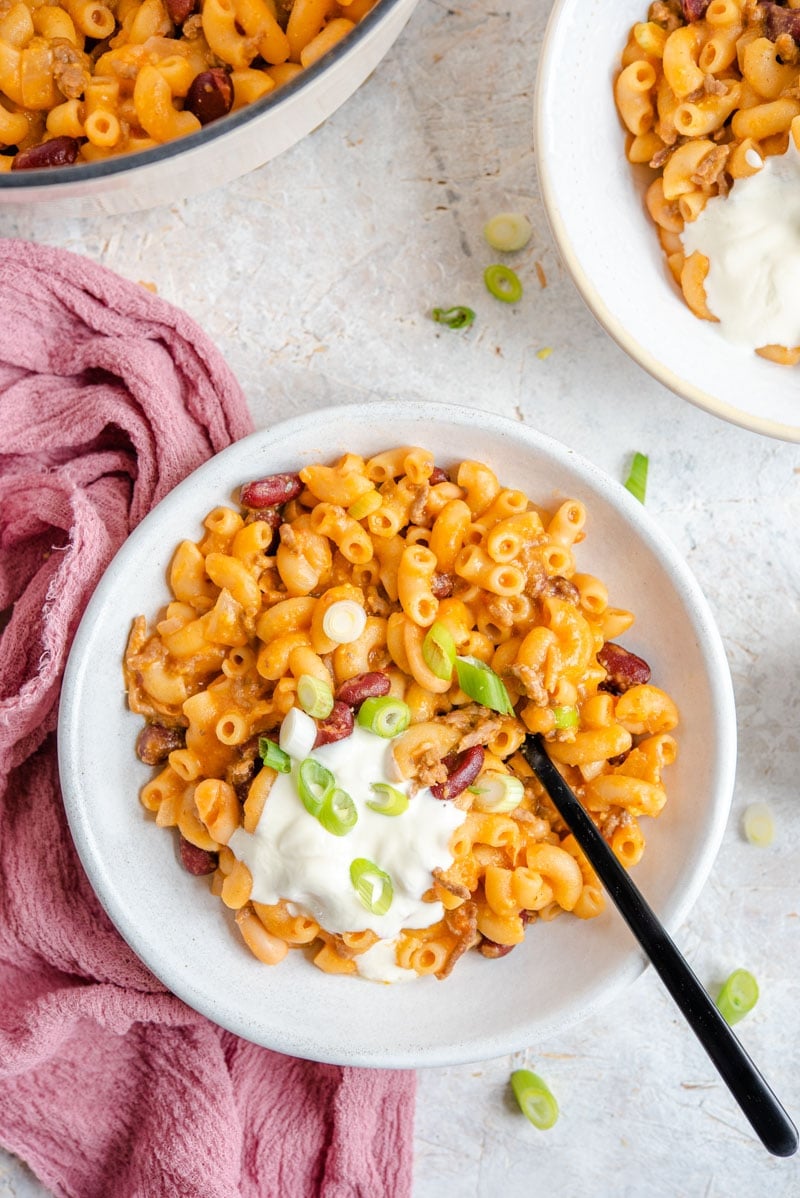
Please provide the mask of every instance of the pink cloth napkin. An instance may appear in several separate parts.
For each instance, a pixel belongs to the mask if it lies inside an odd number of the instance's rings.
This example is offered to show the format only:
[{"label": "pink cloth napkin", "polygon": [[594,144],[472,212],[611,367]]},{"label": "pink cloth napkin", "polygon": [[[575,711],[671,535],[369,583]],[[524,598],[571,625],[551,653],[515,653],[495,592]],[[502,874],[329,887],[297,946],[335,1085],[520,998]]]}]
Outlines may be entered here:
[{"label": "pink cloth napkin", "polygon": [[119,937],[88,884],[71,841],[59,793],[55,740],[59,686],[70,643],[91,591],[122,540],[161,497],[202,461],[251,429],[243,395],[220,354],[188,316],[140,287],[72,254],[18,241],[0,241],[0,609],[7,623],[0,637],[0,1143],[25,1159],[52,1192],[77,1198],[157,1198],[164,1196],[271,1198],[402,1198],[410,1193],[414,1075],[312,1064],[260,1048],[220,1029],[167,992]]}]

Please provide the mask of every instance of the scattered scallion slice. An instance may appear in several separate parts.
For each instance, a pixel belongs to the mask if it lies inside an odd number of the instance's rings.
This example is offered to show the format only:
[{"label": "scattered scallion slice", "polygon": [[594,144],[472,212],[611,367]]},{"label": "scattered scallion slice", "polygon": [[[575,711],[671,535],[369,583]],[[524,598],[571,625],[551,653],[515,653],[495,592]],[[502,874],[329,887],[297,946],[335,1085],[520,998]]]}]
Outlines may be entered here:
[{"label": "scattered scallion slice", "polygon": [[561,730],[572,728],[577,726],[579,722],[579,717],[577,708],[573,706],[557,706],[552,709],[555,723],[555,728]]},{"label": "scattered scallion slice", "polygon": [[503,252],[517,252],[527,245],[532,235],[532,227],[527,217],[521,213],[503,212],[495,215],[487,223],[484,228],[484,236],[489,245],[494,249]]},{"label": "scattered scallion slice", "polygon": [[373,862],[365,858],[357,858],[350,864],[350,874],[351,882],[363,906],[374,915],[384,915],[389,909],[393,900],[393,884],[390,876]]},{"label": "scattered scallion slice", "polygon": [[330,686],[318,678],[306,674],[299,677],[297,684],[297,699],[302,710],[309,716],[315,719],[326,719],[333,709],[334,703],[333,691]]},{"label": "scattered scallion slice", "polygon": [[297,777],[297,784],[300,797],[307,811],[317,818],[325,802],[332,793],[335,787],[335,777],[329,769],[313,758],[308,757],[300,765]]},{"label": "scattered scallion slice", "polygon": [[426,665],[437,678],[447,680],[451,679],[456,658],[456,647],[454,639],[450,631],[445,624],[439,621],[435,621],[428,630],[424,638],[422,646],[422,656]]},{"label": "scattered scallion slice", "polygon": [[752,973],[744,969],[738,969],[733,972],[724,983],[716,1000],[716,1004],[726,1022],[730,1025],[735,1024],[751,1011],[756,1004],[759,996],[757,981]]},{"label": "scattered scallion slice", "polygon": [[391,738],[406,730],[411,722],[411,710],[404,701],[390,696],[368,697],[359,708],[356,720],[360,726],[384,738]]},{"label": "scattered scallion slice", "polygon": [[514,810],[518,807],[524,796],[524,786],[521,780],[515,776],[497,771],[487,770],[480,775],[479,784],[475,789],[474,807],[483,813],[503,814]]},{"label": "scattered scallion slice", "polygon": [[644,505],[645,501],[648,473],[649,457],[637,451],[633,457],[629,474],[624,485],[628,491]]},{"label": "scattered scallion slice", "polygon": [[274,769],[280,773],[289,773],[291,769],[291,762],[289,756],[273,741],[265,737],[259,737],[259,754],[265,766]]},{"label": "scattered scallion slice", "polygon": [[382,498],[380,494],[375,488],[366,492],[353,502],[347,510],[347,514],[353,519],[359,521],[376,511],[382,504]]},{"label": "scattered scallion slice", "polygon": [[281,725],[279,741],[281,749],[292,758],[301,761],[308,757],[314,745],[318,731],[315,721],[303,711],[293,706],[288,712]]},{"label": "scattered scallion slice", "polygon": [[522,298],[523,290],[521,282],[515,271],[503,264],[492,264],[485,269],[484,276],[485,285],[489,291],[495,298],[509,304],[517,303]]},{"label": "scattered scallion slice", "polygon": [[352,797],[345,791],[339,788],[334,788],[324,801],[318,816],[319,821],[323,828],[330,833],[337,836],[345,836],[355,825],[358,818],[356,807]]},{"label": "scattered scallion slice", "polygon": [[445,309],[436,307],[432,310],[431,316],[434,321],[454,330],[459,330],[471,326],[475,319],[475,311],[468,307],[460,305]]},{"label": "scattered scallion slice", "polygon": [[325,635],[338,644],[347,644],[357,640],[364,630],[367,618],[364,608],[354,600],[344,599],[333,603],[324,613],[322,624]]},{"label": "scattered scallion slice", "polygon": [[408,809],[408,799],[407,795],[387,783],[370,783],[370,788],[377,797],[373,800],[367,800],[366,805],[375,812],[388,816],[398,816]]},{"label": "scattered scallion slice", "polygon": [[485,663],[472,656],[456,656],[455,665],[460,688],[469,698],[489,708],[502,714],[514,715],[514,709],[505,686],[500,677]]},{"label": "scattered scallion slice", "polygon": [[535,1127],[544,1130],[551,1128],[558,1119],[559,1109],[557,1101],[541,1077],[526,1069],[520,1069],[513,1072],[510,1079],[513,1092],[522,1112]]},{"label": "scattered scallion slice", "polygon": [[770,809],[765,803],[753,803],[744,811],[743,824],[744,832],[747,840],[752,844],[758,847],[767,847],[772,843],[775,833],[774,819]]}]

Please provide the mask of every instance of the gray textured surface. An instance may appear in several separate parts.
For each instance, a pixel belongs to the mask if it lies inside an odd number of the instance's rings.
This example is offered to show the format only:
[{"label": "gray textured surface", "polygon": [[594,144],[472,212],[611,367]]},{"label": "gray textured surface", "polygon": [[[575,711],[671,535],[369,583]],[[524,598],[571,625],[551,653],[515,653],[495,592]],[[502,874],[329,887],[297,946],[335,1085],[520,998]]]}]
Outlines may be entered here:
[{"label": "gray textured surface", "polygon": [[[0,234],[32,238],[85,253],[129,278],[154,282],[162,296],[186,308],[217,340],[250,397],[258,425],[317,407],[373,395],[449,400],[498,410],[548,432],[619,477],[636,448],[651,454],[648,507],[685,555],[711,602],[729,653],[739,714],[739,764],[733,814],[713,876],[679,939],[701,978],[713,988],[736,966],[749,966],[762,984],[762,1002],[740,1029],[742,1039],[789,1107],[800,1113],[796,1025],[800,986],[798,747],[800,450],[721,423],[677,399],[630,363],[586,313],[552,246],[538,199],[531,119],[536,56],[550,4],[515,0],[500,9],[472,0],[457,9],[423,0],[405,33],[377,72],[344,108],[300,146],[251,176],[197,200],[126,218],[70,223],[0,210]],[[476,1065],[419,1073],[414,1198],[522,1198],[541,1189],[561,1196],[786,1198],[800,1192],[799,1164],[773,1160],[757,1145],[726,1091],[652,974],[648,974],[614,1007],[538,1051]],[[515,261],[527,290],[517,310],[496,303],[482,290],[481,271],[493,256],[481,237],[484,220],[502,208],[527,211],[534,225],[534,242]],[[508,1071],[524,1061],[545,1075],[561,1102],[561,1120],[548,1134],[531,1128],[508,1102]],[[741,813],[755,798],[771,804],[778,828],[775,845],[760,851],[742,840]],[[468,302],[479,312],[475,328],[465,336],[440,331],[427,314],[432,305]],[[32,1198],[43,1193],[24,1168],[0,1154],[0,1193]],[[535,261],[546,271],[546,289],[537,283]]]}]

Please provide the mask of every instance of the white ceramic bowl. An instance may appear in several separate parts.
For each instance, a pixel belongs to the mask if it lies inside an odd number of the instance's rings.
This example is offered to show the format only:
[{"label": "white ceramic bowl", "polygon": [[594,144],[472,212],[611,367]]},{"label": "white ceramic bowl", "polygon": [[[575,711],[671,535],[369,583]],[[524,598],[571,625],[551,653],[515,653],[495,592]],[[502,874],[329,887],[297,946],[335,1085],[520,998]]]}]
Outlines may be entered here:
[{"label": "white ceramic bowl", "polygon": [[206,881],[190,877],[177,863],[174,835],[157,827],[138,802],[138,789],[153,772],[136,760],[133,745],[142,720],[127,711],[120,667],[131,620],[139,612],[152,618],[167,599],[165,574],[175,543],[200,534],[202,518],[213,505],[230,501],[241,481],[319,460],[330,461],[348,450],[368,455],[393,445],[418,444],[432,448],[443,466],[470,457],[486,461],[506,481],[545,505],[576,496],[588,507],[587,538],[578,560],[609,583],[613,603],[633,609],[639,617],[624,643],[650,661],[655,679],[676,698],[682,713],[679,760],[669,773],[669,805],[647,829],[648,850],[634,877],[670,929],[685,919],[712,865],[728,815],[735,764],[735,716],[726,658],[709,609],[685,563],[641,505],[620,485],[563,446],[523,426],[496,416],[446,405],[372,403],[313,412],[248,437],[212,459],[168,495],[122,547],[96,590],[75,639],[64,682],[59,728],[60,769],[65,805],[77,848],[96,892],[126,941],[174,993],[224,1027],[270,1048],[312,1059],[372,1066],[441,1065],[497,1056],[553,1035],[609,1000],[643,971],[644,959],[615,911],[588,922],[567,917],[532,927],[527,942],[503,959],[492,961],[470,952],[445,982],[428,979],[392,986],[322,974],[299,952],[271,969],[250,956],[221,901],[211,896]]},{"label": "white ceramic bowl", "polygon": [[800,371],[771,364],[748,350],[728,343],[714,325],[699,320],[688,310],[668,270],[653,226],[644,209],[643,192],[653,173],[646,168],[633,169],[624,156],[624,132],[613,102],[612,85],[631,25],[646,18],[649,0],[618,0],[613,5],[597,0],[556,0],[543,43],[537,83],[535,137],[540,183],[547,215],[562,255],[582,296],[598,320],[625,351],[658,380],[689,401],[726,420],[761,433],[800,442]]},{"label": "white ceramic bowl", "polygon": [[207,191],[251,171],[292,146],[328,118],[366,79],[394,43],[410,16],[418,0],[381,0],[343,41],[293,81],[251,105],[210,124],[194,134],[142,152],[63,168],[0,173],[0,204],[46,204],[48,216],[90,216],[142,210]]}]

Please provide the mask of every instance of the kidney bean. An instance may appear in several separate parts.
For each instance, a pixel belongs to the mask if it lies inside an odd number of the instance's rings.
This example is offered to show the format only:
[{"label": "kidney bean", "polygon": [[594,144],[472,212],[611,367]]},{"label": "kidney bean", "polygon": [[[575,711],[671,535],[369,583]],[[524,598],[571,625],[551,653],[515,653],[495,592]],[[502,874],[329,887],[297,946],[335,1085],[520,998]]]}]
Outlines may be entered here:
[{"label": "kidney bean", "polygon": [[478,946],[478,951],[485,957],[491,959],[496,959],[504,957],[510,953],[515,946],[513,945],[501,945],[483,936]]},{"label": "kidney bean", "polygon": [[218,860],[218,853],[199,848],[180,835],[179,847],[181,862],[184,868],[191,874],[195,876],[202,876],[211,873],[217,868]]},{"label": "kidney bean", "polygon": [[142,728],[137,737],[135,748],[136,753],[140,760],[149,765],[155,765],[165,760],[171,751],[184,747],[185,743],[185,729],[165,726],[157,723],[151,723]]},{"label": "kidney bean", "polygon": [[704,16],[710,2],[710,0],[681,0],[681,6],[684,17],[688,23],[700,19]]},{"label": "kidney bean", "polygon": [[621,694],[633,687],[648,682],[651,672],[647,662],[615,643],[608,641],[597,654],[597,659],[607,672],[607,676],[598,688],[615,694]]},{"label": "kidney bean", "polygon": [[77,157],[79,146],[78,142],[75,138],[67,136],[59,136],[35,146],[30,147],[16,154],[11,165],[11,170],[21,170],[59,167],[74,163]]},{"label": "kidney bean", "polygon": [[442,599],[450,597],[453,593],[455,578],[453,574],[438,572],[434,572],[430,583],[431,591],[435,598]]},{"label": "kidney bean", "polygon": [[449,477],[446,471],[440,467],[434,466],[431,474],[428,480],[429,486],[434,486],[449,481]]},{"label": "kidney bean", "polygon": [[376,671],[359,674],[341,684],[335,695],[336,700],[340,701],[354,708],[358,708],[368,697],[382,697],[388,694],[391,688],[389,676],[381,672]]},{"label": "kidney bean", "polygon": [[317,721],[317,734],[313,748],[318,748],[323,745],[335,742],[350,736],[353,730],[354,720],[352,709],[346,702],[336,701],[330,715],[324,720]]},{"label": "kidney bean", "polygon": [[483,745],[474,745],[460,754],[450,754],[444,759],[444,763],[448,769],[448,778],[442,783],[436,783],[429,788],[436,799],[453,799],[464,791],[477,777],[483,765],[484,749]]},{"label": "kidney bean", "polygon": [[763,3],[761,7],[764,13],[765,21],[765,36],[774,43],[781,34],[788,34],[796,41],[800,41],[800,10],[794,9],[787,9],[775,3]]},{"label": "kidney bean", "polygon": [[303,489],[303,485],[297,473],[279,473],[242,485],[240,493],[240,501],[243,507],[260,509],[283,504],[297,497]]},{"label": "kidney bean", "polygon": [[218,67],[204,71],[197,75],[190,86],[186,99],[185,106],[205,125],[226,115],[231,109],[233,101],[233,87],[229,76],[224,69]]},{"label": "kidney bean", "polygon": [[200,6],[199,0],[165,0],[166,8],[169,16],[173,23],[180,26],[192,15],[199,10]]}]

